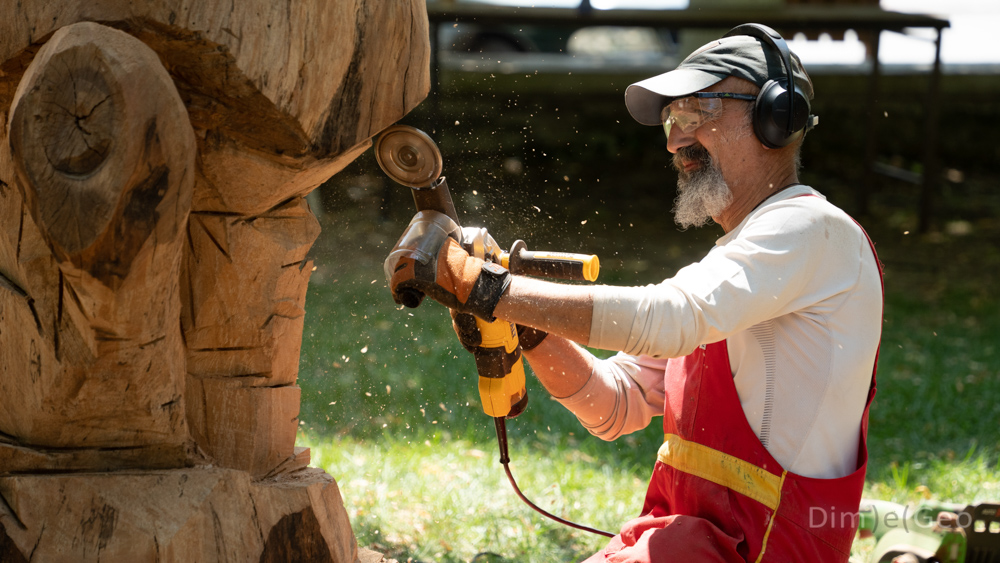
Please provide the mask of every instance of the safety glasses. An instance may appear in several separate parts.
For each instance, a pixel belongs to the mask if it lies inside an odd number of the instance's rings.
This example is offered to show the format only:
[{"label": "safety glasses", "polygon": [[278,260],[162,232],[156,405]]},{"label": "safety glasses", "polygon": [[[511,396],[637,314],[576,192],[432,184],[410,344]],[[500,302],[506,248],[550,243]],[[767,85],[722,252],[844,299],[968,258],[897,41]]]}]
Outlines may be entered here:
[{"label": "safety glasses", "polygon": [[668,140],[672,126],[678,126],[684,133],[689,133],[701,126],[719,117],[723,111],[722,99],[731,99],[745,101],[756,101],[756,95],[720,92],[698,92],[687,96],[675,99],[661,110],[661,120]]}]

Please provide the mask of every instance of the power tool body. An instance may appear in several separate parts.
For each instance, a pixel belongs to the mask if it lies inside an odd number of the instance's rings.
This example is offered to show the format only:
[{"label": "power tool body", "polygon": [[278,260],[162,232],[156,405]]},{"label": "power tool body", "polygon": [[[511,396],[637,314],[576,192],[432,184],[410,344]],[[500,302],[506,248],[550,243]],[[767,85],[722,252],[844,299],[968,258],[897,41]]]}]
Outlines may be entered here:
[{"label": "power tool body", "polygon": [[[417,212],[385,261],[385,279],[390,280],[399,260],[404,257],[415,260],[416,268],[433,268],[439,250],[448,237],[454,239],[471,255],[516,274],[576,280],[595,281],[599,272],[598,256],[555,252],[529,252],[523,240],[516,241],[509,252],[504,252],[485,228],[462,228],[444,176],[441,153],[434,142],[423,131],[404,125],[393,125],[381,134],[375,146],[376,158],[383,171],[396,182],[411,188]],[[500,450],[500,460],[515,491],[524,502],[547,517],[575,528],[607,536],[611,534],[569,522],[540,509],[521,493],[510,471],[505,421],[524,412],[528,399],[525,383],[525,373],[516,325],[500,319],[489,321],[474,317],[481,341],[473,352],[479,377],[479,393],[484,412],[494,418]],[[417,308],[425,296],[415,289],[403,289],[398,296],[404,307]]]},{"label": "power tool body", "polygon": [[[422,131],[408,126],[395,125],[383,132],[375,146],[376,157],[384,172],[395,181],[411,188],[418,213],[413,218],[385,262],[386,279],[390,279],[395,265],[401,256],[409,256],[425,267],[434,267],[433,260],[446,237],[454,238],[472,256],[508,269],[510,273],[593,281],[599,272],[599,262],[596,256],[553,252],[528,252],[524,241],[516,241],[509,252],[504,252],[485,228],[462,228],[444,176],[441,154],[435,143]],[[484,412],[490,416],[512,418],[523,412],[527,402],[524,369],[515,324],[501,320],[487,321],[475,318],[482,341],[475,354],[479,380],[480,396]],[[412,308],[418,307],[424,297],[420,292],[410,289],[399,292],[403,305]]]}]

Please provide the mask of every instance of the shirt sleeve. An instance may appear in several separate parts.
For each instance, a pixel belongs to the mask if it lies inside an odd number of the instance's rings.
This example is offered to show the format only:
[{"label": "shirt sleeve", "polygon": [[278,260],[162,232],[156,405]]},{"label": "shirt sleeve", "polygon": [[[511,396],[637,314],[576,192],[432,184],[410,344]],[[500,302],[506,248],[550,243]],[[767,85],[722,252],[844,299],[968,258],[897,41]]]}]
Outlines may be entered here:
[{"label": "shirt sleeve", "polygon": [[611,441],[623,435],[645,428],[654,416],[662,416],[664,407],[664,377],[666,361],[647,357],[637,357],[622,353],[605,360],[596,359],[591,377],[581,390],[570,396],[556,400],[575,414],[581,423],[591,434],[604,440]]},{"label": "shirt sleeve", "polygon": [[842,243],[847,238],[856,238],[849,218],[829,213],[823,206],[830,205],[819,198],[799,197],[769,206],[750,218],[734,236],[725,238],[702,260],[679,270],[675,276],[659,284],[642,287],[603,287],[596,290],[589,346],[624,351],[630,354],[666,358],[686,356],[701,344],[716,342],[765,320],[807,308],[846,288],[831,282],[828,273],[843,268],[857,269],[857,256],[852,245]]}]

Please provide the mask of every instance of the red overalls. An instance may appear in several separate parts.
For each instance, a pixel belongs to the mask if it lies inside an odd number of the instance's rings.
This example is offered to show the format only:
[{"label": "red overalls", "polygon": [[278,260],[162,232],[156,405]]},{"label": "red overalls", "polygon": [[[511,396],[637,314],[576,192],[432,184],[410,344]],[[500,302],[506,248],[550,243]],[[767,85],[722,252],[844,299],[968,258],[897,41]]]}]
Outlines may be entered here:
[{"label": "red overalls", "polygon": [[665,383],[664,444],[660,447],[641,516],[627,523],[603,551],[589,558],[586,563],[647,563],[725,561],[822,562],[847,561],[858,523],[858,513],[867,463],[868,410],[875,393],[875,367],[861,421],[857,471],[839,479],[812,479],[785,471],[760,442],[747,421],[734,384],[726,345],[724,341],[701,347],[688,356],[668,361]]}]

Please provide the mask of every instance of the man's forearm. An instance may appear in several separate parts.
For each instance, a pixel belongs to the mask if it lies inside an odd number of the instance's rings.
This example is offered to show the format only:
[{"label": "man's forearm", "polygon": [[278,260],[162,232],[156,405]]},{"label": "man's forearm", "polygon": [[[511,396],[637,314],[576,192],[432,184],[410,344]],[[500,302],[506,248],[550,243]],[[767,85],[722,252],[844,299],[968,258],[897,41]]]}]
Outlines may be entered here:
[{"label": "man's forearm", "polygon": [[663,395],[655,393],[656,381],[643,387],[632,378],[643,370],[633,361],[618,362],[598,359],[577,343],[586,344],[590,341],[590,332],[596,292],[609,290],[607,286],[580,286],[554,283],[515,276],[494,313],[500,318],[541,329],[550,333],[539,345],[524,354],[537,378],[551,395],[577,416],[588,431],[604,440],[614,439],[620,435],[646,426],[652,416],[663,411]]},{"label": "man's forearm", "polygon": [[574,343],[559,336],[550,335],[535,348],[524,354],[537,378],[550,395],[556,398],[564,398],[574,395],[587,383],[593,371],[594,357],[588,352]]},{"label": "man's forearm", "polygon": [[555,283],[514,275],[508,290],[499,301],[494,313],[498,318],[543,330],[550,335],[536,347],[525,355],[538,379],[550,394],[558,398],[571,396],[582,388],[589,378],[593,369],[593,356],[574,342],[586,344],[589,339],[593,305],[593,298],[589,287]]},{"label": "man's forearm", "polygon": [[652,417],[663,413],[663,368],[644,368],[635,358],[618,356],[607,360],[598,359],[577,344],[563,338],[550,335],[538,346],[524,354],[537,378],[551,395],[575,415],[590,433],[604,440],[613,440],[620,436],[647,427]]},{"label": "man's forearm", "polygon": [[494,312],[497,317],[512,322],[537,328],[584,345],[589,342],[593,309],[593,295],[591,286],[584,286],[554,283],[521,276],[513,276],[508,290],[501,298]]}]

